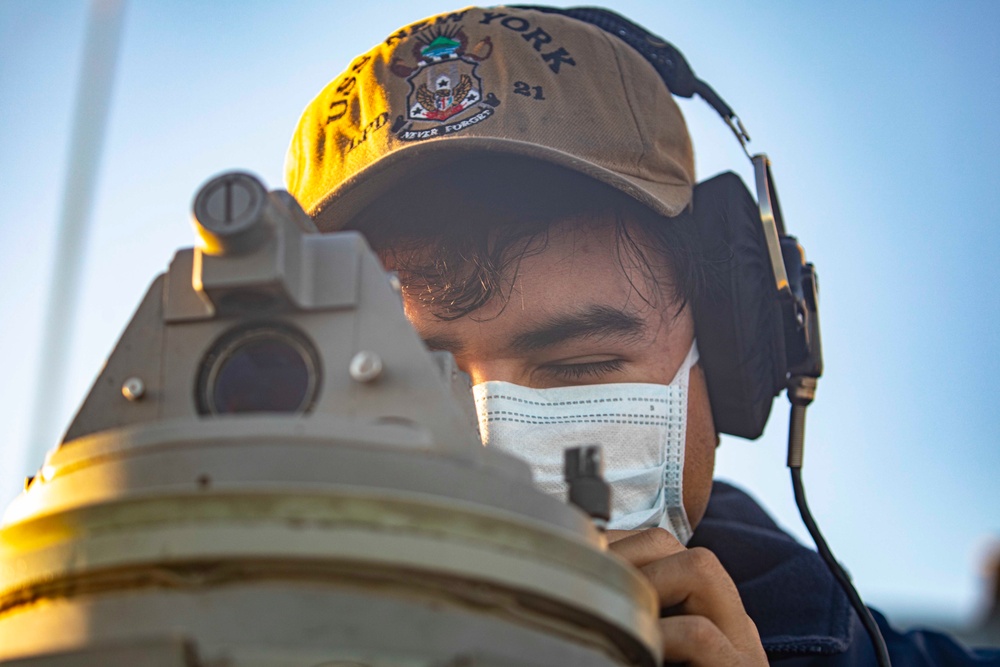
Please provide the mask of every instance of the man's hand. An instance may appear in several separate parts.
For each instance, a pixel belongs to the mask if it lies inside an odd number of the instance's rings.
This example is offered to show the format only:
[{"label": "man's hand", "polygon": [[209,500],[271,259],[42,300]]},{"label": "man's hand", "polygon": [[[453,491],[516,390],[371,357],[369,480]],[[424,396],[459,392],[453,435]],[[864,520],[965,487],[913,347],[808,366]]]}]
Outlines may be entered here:
[{"label": "man's hand", "polygon": [[711,551],[698,547],[687,549],[665,529],[654,528],[640,531],[608,531],[609,549],[642,571],[657,591],[661,607],[667,614],[660,622],[665,660],[700,667],[758,666],[768,664],[756,627],[745,611],[735,584]]}]

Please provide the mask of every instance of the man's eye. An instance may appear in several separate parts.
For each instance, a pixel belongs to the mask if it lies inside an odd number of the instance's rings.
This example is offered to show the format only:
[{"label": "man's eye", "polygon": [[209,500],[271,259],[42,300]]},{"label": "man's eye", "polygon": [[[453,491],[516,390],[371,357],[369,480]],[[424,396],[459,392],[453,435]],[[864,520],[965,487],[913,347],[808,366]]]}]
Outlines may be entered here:
[{"label": "man's eye", "polygon": [[626,362],[620,358],[611,360],[573,364],[560,364],[543,366],[539,369],[548,375],[561,380],[577,380],[597,377],[619,371],[623,368]]}]

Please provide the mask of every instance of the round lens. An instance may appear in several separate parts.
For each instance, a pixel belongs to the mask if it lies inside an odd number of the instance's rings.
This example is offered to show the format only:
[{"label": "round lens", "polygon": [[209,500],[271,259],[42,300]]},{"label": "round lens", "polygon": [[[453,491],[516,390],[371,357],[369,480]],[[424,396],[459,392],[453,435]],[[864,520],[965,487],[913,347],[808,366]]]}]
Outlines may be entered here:
[{"label": "round lens", "polygon": [[271,328],[259,328],[224,337],[206,359],[198,398],[204,412],[219,414],[258,412],[296,413],[309,408],[315,396],[318,370],[309,346],[302,336],[283,329]]}]

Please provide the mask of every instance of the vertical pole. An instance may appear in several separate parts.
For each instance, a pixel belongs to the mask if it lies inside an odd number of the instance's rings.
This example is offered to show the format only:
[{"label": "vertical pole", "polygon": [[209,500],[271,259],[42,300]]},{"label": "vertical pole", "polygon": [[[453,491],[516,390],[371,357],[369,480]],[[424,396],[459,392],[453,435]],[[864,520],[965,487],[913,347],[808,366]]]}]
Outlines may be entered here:
[{"label": "vertical pole", "polygon": [[70,139],[68,163],[58,226],[54,260],[44,321],[27,450],[27,463],[30,470],[40,465],[45,452],[54,445],[61,425],[53,423],[54,414],[61,404],[63,383],[77,308],[87,233],[91,216],[121,37],[125,0],[91,0],[80,75],[78,82]]}]

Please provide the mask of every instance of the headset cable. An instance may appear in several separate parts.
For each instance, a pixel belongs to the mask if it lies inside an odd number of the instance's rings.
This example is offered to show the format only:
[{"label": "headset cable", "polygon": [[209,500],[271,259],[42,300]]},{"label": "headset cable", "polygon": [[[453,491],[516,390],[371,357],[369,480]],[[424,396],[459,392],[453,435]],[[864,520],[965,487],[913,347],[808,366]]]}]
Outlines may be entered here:
[{"label": "headset cable", "polygon": [[871,612],[865,605],[852,583],[848,574],[834,556],[821,533],[807,505],[801,471],[803,460],[805,421],[806,409],[815,397],[816,378],[801,376],[792,377],[788,389],[788,397],[792,404],[789,428],[787,464],[790,470],[795,501],[803,522],[814,542],[819,554],[842,589],[849,599],[871,639],[875,650],[877,660],[879,667],[891,667],[891,662],[884,638]]}]

